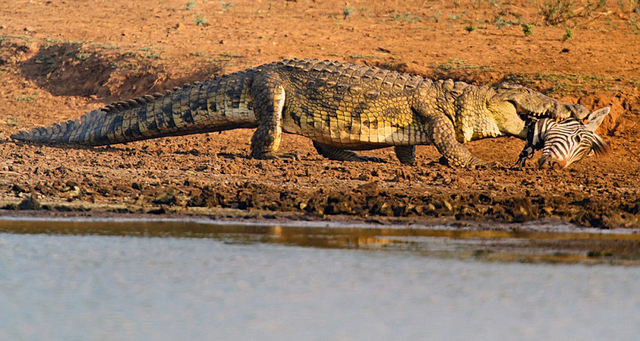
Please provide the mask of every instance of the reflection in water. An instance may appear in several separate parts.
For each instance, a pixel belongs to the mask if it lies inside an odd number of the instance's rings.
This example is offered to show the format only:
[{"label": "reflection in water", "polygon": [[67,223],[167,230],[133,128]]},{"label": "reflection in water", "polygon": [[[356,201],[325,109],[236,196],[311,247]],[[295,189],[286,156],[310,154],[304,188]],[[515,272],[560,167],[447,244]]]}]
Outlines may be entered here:
[{"label": "reflection in water", "polygon": [[189,221],[120,221],[70,220],[18,220],[0,220],[0,231],[25,234],[115,235],[122,236],[196,238],[211,238],[231,244],[272,243],[306,247],[323,248],[380,250],[409,251],[429,256],[465,258],[488,260],[530,262],[601,262],[625,264],[640,263],[640,234],[584,233],[566,233],[517,230],[513,231],[495,230],[466,230],[401,227],[324,227],[220,223]]},{"label": "reflection in water", "polygon": [[204,224],[191,222],[4,221],[0,225],[0,246],[0,340],[368,340],[636,340],[640,334],[640,271],[634,266],[547,264],[551,262],[638,264],[638,235],[589,233],[569,234],[414,229],[410,228],[343,228]]}]

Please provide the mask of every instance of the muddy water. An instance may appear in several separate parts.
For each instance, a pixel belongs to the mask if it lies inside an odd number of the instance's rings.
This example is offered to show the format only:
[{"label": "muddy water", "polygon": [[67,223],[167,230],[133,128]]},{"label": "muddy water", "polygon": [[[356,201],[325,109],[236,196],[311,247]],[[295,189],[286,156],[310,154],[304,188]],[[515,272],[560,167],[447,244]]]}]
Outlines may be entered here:
[{"label": "muddy water", "polygon": [[444,339],[449,340],[524,339],[636,340],[640,332],[640,270],[637,266],[639,235],[626,233],[570,232],[475,231],[450,229],[309,226],[204,224],[196,222],[95,222],[0,220],[0,263],[0,340],[331,340]]}]

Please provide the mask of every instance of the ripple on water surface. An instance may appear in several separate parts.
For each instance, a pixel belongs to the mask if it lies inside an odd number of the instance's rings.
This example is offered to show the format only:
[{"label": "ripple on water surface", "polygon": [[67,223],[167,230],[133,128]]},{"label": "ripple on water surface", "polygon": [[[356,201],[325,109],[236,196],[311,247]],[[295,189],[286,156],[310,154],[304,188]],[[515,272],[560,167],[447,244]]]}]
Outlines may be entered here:
[{"label": "ripple on water surface", "polygon": [[[76,226],[50,225],[43,229],[56,233],[91,233],[87,235],[52,235],[13,224],[13,233],[0,234],[0,340],[138,340],[142,339],[165,340],[352,340],[421,339],[440,340],[526,339],[635,340],[640,333],[640,296],[637,289],[640,273],[635,266],[582,265],[555,263],[565,255],[582,255],[592,242],[611,238],[575,235],[585,242],[578,248],[551,252],[556,258],[543,258],[550,252],[520,246],[525,238],[507,234],[488,237],[472,233],[450,234],[456,230],[446,229],[429,234],[419,229],[349,228],[225,225],[186,228],[185,222],[128,227],[107,221],[88,229],[88,221]],[[606,259],[614,256],[565,257],[569,263]],[[135,234],[166,238],[129,237]],[[549,237],[534,237],[551,244]],[[513,256],[494,256],[504,251]],[[0,227],[7,232],[6,221]]]}]

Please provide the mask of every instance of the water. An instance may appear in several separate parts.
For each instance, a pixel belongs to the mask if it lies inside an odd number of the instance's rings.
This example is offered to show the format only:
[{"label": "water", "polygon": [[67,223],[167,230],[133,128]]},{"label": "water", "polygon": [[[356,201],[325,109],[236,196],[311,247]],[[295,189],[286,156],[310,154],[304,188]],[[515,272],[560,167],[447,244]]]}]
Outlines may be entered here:
[{"label": "water", "polygon": [[[210,225],[179,222],[151,223],[0,221],[0,237],[0,340],[427,340],[603,340],[637,340],[640,333],[640,270],[635,264],[633,253],[622,253],[605,243],[614,239],[628,249],[637,242],[638,235],[580,234],[573,238],[581,241],[563,248],[538,234],[525,234],[527,238],[517,238],[518,233],[488,232],[490,237],[471,231],[396,229]],[[585,256],[584,248],[607,247],[607,252],[588,251],[593,257]],[[526,240],[544,242],[545,248],[533,247]],[[611,267],[610,263],[633,265]],[[135,233],[152,237],[131,237]]]}]

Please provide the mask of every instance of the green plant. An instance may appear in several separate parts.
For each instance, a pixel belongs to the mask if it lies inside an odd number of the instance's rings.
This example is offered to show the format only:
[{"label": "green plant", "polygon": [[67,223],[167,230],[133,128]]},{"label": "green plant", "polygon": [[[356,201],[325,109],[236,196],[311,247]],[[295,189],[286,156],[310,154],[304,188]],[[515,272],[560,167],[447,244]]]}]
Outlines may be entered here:
[{"label": "green plant", "polygon": [[191,0],[186,4],[185,9],[188,11],[193,9],[197,6],[196,5],[195,1]]},{"label": "green plant", "polygon": [[566,41],[572,38],[573,36],[573,31],[569,28],[567,28],[564,35],[563,34],[562,40],[565,41]]},{"label": "green plant", "polygon": [[421,22],[422,20],[419,16],[413,15],[409,12],[408,12],[404,14],[398,13],[396,13],[393,18],[394,21],[400,21],[410,23]]},{"label": "green plant", "polygon": [[38,93],[35,93],[34,96],[19,96],[15,97],[15,99],[16,101],[31,102],[35,101],[39,96]]},{"label": "green plant", "polygon": [[108,50],[112,50],[120,48],[116,45],[100,43],[95,43],[97,44],[92,44],[93,47]]},{"label": "green plant", "polygon": [[14,126],[18,126],[21,124],[21,120],[10,116],[5,119],[5,123],[9,126],[16,127]]},{"label": "green plant", "polygon": [[494,25],[499,29],[505,26],[511,26],[511,24],[510,22],[505,20],[500,16],[498,16],[494,21]]},{"label": "green plant", "polygon": [[442,11],[441,10],[437,10],[435,16],[434,14],[433,18],[436,23],[439,23],[441,19],[442,13]]},{"label": "green plant", "polygon": [[344,19],[346,19],[352,15],[355,11],[353,7],[349,6],[347,6],[343,8],[342,11]]},{"label": "green plant", "polygon": [[513,25],[517,25],[521,23],[521,16],[513,14],[514,13],[506,13],[506,15],[511,15],[515,17],[516,18],[511,19],[503,17],[502,15],[498,15],[494,20],[493,24],[499,29],[506,26],[508,27]]},{"label": "green plant", "polygon": [[91,55],[86,53],[82,53],[78,52],[75,57],[77,57],[75,58],[81,61],[84,61],[88,60],[91,56]]},{"label": "green plant", "polygon": [[244,55],[232,52],[224,51],[217,53],[221,56],[231,58],[240,58],[244,57]]},{"label": "green plant", "polygon": [[145,52],[140,54],[139,56],[142,58],[151,59],[160,59],[160,55],[157,53],[153,51],[148,51],[150,52]]},{"label": "green plant", "polygon": [[584,1],[570,0],[545,0],[538,8],[539,13],[543,16],[545,22],[549,25],[557,25],[562,24],[570,20],[583,17],[591,17],[595,11],[606,5],[606,0],[588,0]]},{"label": "green plant", "polygon": [[233,5],[233,2],[231,2],[219,1],[219,3],[222,7],[223,11],[226,12],[230,10]]},{"label": "green plant", "polygon": [[359,12],[358,10],[360,16],[366,18],[370,18],[371,16],[371,14],[366,11],[368,10],[364,8],[360,8]]},{"label": "green plant", "polygon": [[442,64],[436,64],[429,66],[434,69],[441,72],[447,72],[455,70],[476,70],[480,72],[490,72],[494,70],[491,67],[484,65],[468,64],[465,60],[461,59],[452,58],[447,60],[447,62]]},{"label": "green plant", "polygon": [[469,33],[470,33],[476,30],[477,28],[477,27],[473,25],[469,25],[465,27],[465,30]]},{"label": "green plant", "polygon": [[193,22],[195,22],[197,26],[205,26],[207,23],[207,19],[204,17],[198,17],[194,19],[193,18]]},{"label": "green plant", "polygon": [[545,89],[546,92],[566,95],[569,94],[583,94],[585,86],[589,88],[602,88],[608,85],[613,78],[609,76],[605,76],[585,74],[568,74],[546,73],[537,73],[531,74],[518,73],[507,75],[503,81],[525,85],[534,85],[538,88]]},{"label": "green plant", "polygon": [[539,8],[539,12],[544,18],[545,22],[551,25],[556,25],[564,22],[573,17],[574,4],[575,0],[546,0]]},{"label": "green plant", "polygon": [[527,36],[532,36],[533,34],[533,29],[534,25],[532,24],[522,24],[523,33]]},{"label": "green plant", "polygon": [[29,42],[33,39],[32,38],[28,36],[9,35],[0,35],[0,43],[5,40],[10,39],[8,38],[20,39]]},{"label": "green plant", "polygon": [[355,54],[357,55],[351,55],[348,57],[355,59],[379,59],[382,57],[375,55],[359,55]]},{"label": "green plant", "polygon": [[636,34],[640,34],[640,24],[633,18],[629,18],[629,23],[631,27],[633,33]]}]

